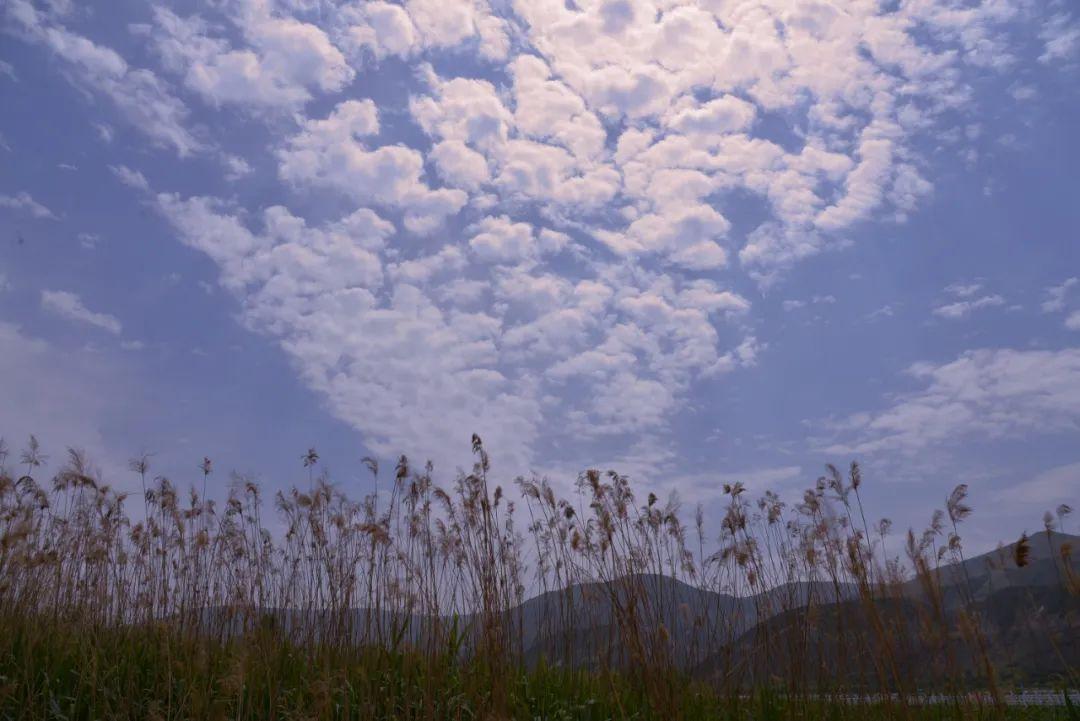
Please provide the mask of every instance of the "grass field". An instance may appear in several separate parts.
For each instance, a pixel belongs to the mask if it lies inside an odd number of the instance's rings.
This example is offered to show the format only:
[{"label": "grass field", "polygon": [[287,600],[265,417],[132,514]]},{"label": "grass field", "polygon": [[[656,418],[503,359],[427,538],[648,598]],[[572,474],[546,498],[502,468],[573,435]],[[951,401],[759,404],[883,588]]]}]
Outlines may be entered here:
[{"label": "grass field", "polygon": [[[1073,704],[1031,707],[1007,704],[1009,691],[1037,666],[1044,688],[1075,688],[1079,584],[1070,544],[1057,532],[1071,508],[1048,513],[1041,546],[1026,537],[977,565],[964,557],[959,528],[971,512],[963,485],[954,490],[923,532],[909,531],[904,551],[888,555],[889,521],[869,523],[860,498],[860,469],[828,470],[793,507],[770,493],[751,503],[741,485],[730,486],[720,528],[709,534],[701,510],[684,526],[681,507],[648,494],[638,498],[629,480],[615,473],[584,472],[571,498],[560,498],[544,479],[519,479],[512,491],[490,483],[487,453],[477,437],[475,469],[440,489],[429,468],[413,469],[403,457],[387,483],[372,460],[367,465],[384,492],[355,501],[320,475],[315,451],[304,456],[306,486],[264,501],[258,485],[235,477],[221,505],[206,498],[217,479],[209,459],[184,495],[170,480],[154,476],[147,457],[130,464],[144,490],[137,498],[120,496],[77,451],[44,483],[45,455],[35,440],[17,458],[0,455],[0,717],[7,719],[609,719],[1079,719]],[[1007,608],[993,586],[1008,583]],[[1015,585],[1038,572],[1038,588]]]}]

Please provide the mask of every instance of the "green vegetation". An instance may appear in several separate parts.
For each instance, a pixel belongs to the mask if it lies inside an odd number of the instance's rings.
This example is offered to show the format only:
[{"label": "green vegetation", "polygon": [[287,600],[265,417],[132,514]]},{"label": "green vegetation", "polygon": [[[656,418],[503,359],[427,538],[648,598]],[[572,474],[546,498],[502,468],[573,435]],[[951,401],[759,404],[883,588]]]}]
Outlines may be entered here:
[{"label": "green vegetation", "polygon": [[[35,439],[16,461],[0,446],[0,719],[747,719],[1078,719],[1073,704],[1030,707],[1009,704],[1009,693],[1024,683],[1060,689],[1077,687],[1080,582],[1070,537],[1058,531],[1071,510],[1064,505],[1045,518],[1045,532],[983,557],[965,559],[958,529],[970,513],[963,485],[954,490],[924,533],[909,532],[902,556],[889,556],[889,522],[867,523],[857,465],[845,476],[833,467],[790,508],[769,492],[752,504],[740,485],[726,487],[727,505],[717,535],[706,533],[701,509],[685,527],[677,501],[636,497],[628,478],[586,471],[565,499],[544,479],[519,479],[512,495],[489,483],[489,461],[480,440],[474,437],[475,467],[445,490],[434,483],[430,466],[416,471],[402,457],[384,494],[356,501],[320,475],[314,449],[303,457],[306,489],[277,494],[268,513],[258,485],[235,475],[221,507],[206,498],[214,467],[207,458],[184,501],[172,482],[152,475],[147,457],[131,461],[145,493],[135,500],[116,494],[75,450],[48,486],[40,481],[46,460]],[[379,485],[379,468],[368,458],[365,463]]]}]

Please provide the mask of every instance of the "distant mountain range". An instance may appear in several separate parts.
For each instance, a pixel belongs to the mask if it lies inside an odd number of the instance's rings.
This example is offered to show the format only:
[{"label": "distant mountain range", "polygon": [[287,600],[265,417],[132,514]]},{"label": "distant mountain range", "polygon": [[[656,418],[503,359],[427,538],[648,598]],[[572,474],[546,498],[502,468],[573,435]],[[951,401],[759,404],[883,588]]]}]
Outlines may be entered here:
[{"label": "distant mountain range", "polygon": [[[749,670],[758,665],[758,673],[778,672],[795,648],[810,652],[816,644],[824,657],[853,652],[840,647],[842,636],[854,637],[868,655],[880,654],[878,635],[869,627],[872,611],[864,605],[855,586],[821,581],[784,584],[753,596],[737,596],[700,589],[670,577],[650,575],[619,579],[611,583],[579,585],[567,590],[548,592],[525,602],[519,611],[525,656],[585,665],[626,660],[626,643],[639,640],[647,656],[653,646],[667,646],[681,655],[672,661],[703,673],[714,673],[733,657]],[[1045,678],[1080,666],[1080,587],[1068,588],[1068,574],[1080,583],[1080,566],[1075,555],[1066,562],[1060,550],[1070,544],[1080,555],[1080,536],[1040,532],[1028,540],[1027,564],[1020,568],[1015,564],[1015,543],[959,563],[943,565],[935,572],[940,595],[938,611],[917,578],[902,584],[891,597],[875,599],[876,613],[901,627],[885,628],[897,647],[912,656],[903,662],[915,670],[926,645],[918,642],[920,620],[929,617],[952,630],[949,643],[963,647],[957,626],[960,611],[976,612],[996,667],[1012,679]],[[795,633],[817,633],[817,638],[784,638]],[[956,649],[957,665],[967,657]],[[975,673],[968,658],[964,672]]]},{"label": "distant mountain range", "polygon": [[[798,674],[811,675],[805,680],[825,684],[843,679],[848,684],[894,687],[893,678],[910,679],[924,687],[938,686],[950,674],[970,685],[985,685],[985,664],[980,644],[1002,682],[1013,684],[1052,683],[1075,676],[1080,662],[1080,536],[1040,532],[1030,538],[1025,566],[1015,564],[1016,544],[934,570],[940,598],[930,599],[918,579],[909,580],[884,596],[876,589],[873,604],[867,604],[854,585],[817,581],[784,584],[750,597],[708,591],[664,575],[635,575],[604,583],[582,584],[532,597],[506,615],[507,623],[527,662],[592,668],[636,663],[670,663],[703,677],[735,679],[790,678]],[[467,636],[474,618],[441,619],[385,612],[374,618],[357,609],[352,626],[360,639],[380,626],[382,636],[421,645],[436,623],[444,629],[454,624]],[[294,628],[305,625],[296,613],[279,614],[279,621]],[[972,635],[972,625],[963,619],[977,616],[979,635]],[[1070,546],[1078,552],[1065,559],[1061,551]]]}]

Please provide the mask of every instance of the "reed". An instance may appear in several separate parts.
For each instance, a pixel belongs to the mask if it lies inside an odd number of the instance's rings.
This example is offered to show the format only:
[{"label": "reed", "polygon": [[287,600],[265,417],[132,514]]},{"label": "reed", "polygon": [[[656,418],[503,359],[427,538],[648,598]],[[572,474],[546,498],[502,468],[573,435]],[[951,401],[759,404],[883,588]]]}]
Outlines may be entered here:
[{"label": "reed", "polygon": [[[856,463],[844,474],[832,466],[790,507],[769,490],[753,501],[742,484],[728,484],[718,530],[710,534],[700,507],[687,526],[679,500],[640,492],[620,473],[589,470],[578,476],[572,498],[560,497],[546,478],[517,478],[511,487],[497,484],[483,442],[473,436],[474,467],[441,486],[430,464],[417,468],[401,457],[384,492],[354,498],[322,472],[314,447],[302,456],[302,484],[268,499],[253,480],[233,473],[219,503],[207,496],[214,463],[204,457],[188,490],[154,472],[146,453],[130,462],[142,490],[141,502],[115,491],[79,450],[68,450],[62,466],[46,482],[47,457],[34,437],[13,464],[0,442],[0,717],[18,719],[582,718],[881,719],[1076,718],[1074,707],[1013,707],[1005,702],[1016,668],[997,668],[1019,632],[990,603],[993,580],[1051,563],[1056,580],[1033,591],[1010,587],[1028,647],[1047,659],[1038,669],[1044,684],[1075,688],[1080,588],[1068,536],[1058,533],[1072,509],[1063,505],[1044,519],[1049,555],[1035,562],[1026,533],[986,576],[965,557],[959,529],[970,513],[965,486],[957,486],[923,532],[908,531],[904,558],[888,554],[889,519],[870,525],[860,491],[864,479]],[[386,485],[375,460],[363,459],[377,489]]]}]

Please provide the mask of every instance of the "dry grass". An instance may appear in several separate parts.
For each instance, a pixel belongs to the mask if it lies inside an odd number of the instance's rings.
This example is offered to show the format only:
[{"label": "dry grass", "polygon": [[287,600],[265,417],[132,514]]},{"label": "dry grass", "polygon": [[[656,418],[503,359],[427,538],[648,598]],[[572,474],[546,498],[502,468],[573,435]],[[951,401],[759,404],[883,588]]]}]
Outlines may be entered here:
[{"label": "dry grass", "polygon": [[[49,485],[42,480],[47,461],[35,438],[16,460],[0,447],[0,715],[4,718],[764,718],[1076,718],[1074,709],[1007,709],[996,659],[1001,642],[964,564],[960,527],[971,511],[959,485],[922,534],[910,530],[903,558],[887,555],[888,520],[868,524],[855,463],[845,475],[833,467],[791,508],[770,492],[752,503],[741,484],[726,487],[727,504],[718,533],[708,534],[700,508],[687,526],[677,501],[636,496],[630,480],[616,473],[582,473],[572,498],[559,498],[546,479],[518,479],[511,492],[492,483],[486,450],[474,436],[475,467],[444,489],[435,483],[430,465],[416,470],[402,456],[387,493],[354,500],[319,474],[315,449],[303,455],[306,487],[264,498],[258,485],[235,475],[220,506],[206,497],[214,466],[208,458],[199,466],[202,491],[184,490],[154,473],[145,455],[130,464],[142,483],[142,499],[128,499],[111,489],[80,452],[71,451]],[[1043,624],[1033,598],[1028,619],[1062,685],[1076,685],[1067,627]],[[1065,609],[1075,619],[1078,585],[1069,548],[1063,545],[1053,563]],[[1013,570],[1027,565],[1030,551],[1026,535],[1009,561]],[[1047,540],[1070,509],[1047,518]],[[378,464],[364,459],[379,487]],[[924,694],[932,689],[943,695],[927,704]]]}]

